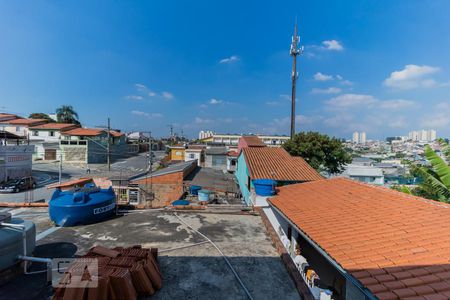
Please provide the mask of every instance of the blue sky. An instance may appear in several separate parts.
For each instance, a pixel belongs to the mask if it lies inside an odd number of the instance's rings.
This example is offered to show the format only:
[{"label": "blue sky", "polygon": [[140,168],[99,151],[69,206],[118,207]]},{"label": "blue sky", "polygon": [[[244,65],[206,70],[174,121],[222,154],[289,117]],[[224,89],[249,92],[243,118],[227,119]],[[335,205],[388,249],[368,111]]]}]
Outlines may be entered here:
[{"label": "blue sky", "polygon": [[52,112],[61,104],[72,104],[79,113],[81,121],[87,126],[104,125],[109,115],[113,126],[125,130],[152,130],[157,136],[168,135],[168,124],[174,124],[175,131],[195,138],[201,129],[225,133],[239,132],[275,134],[288,134],[290,109],[289,101],[291,60],[289,49],[295,16],[298,20],[301,39],[306,51],[299,59],[297,130],[314,130],[348,139],[354,130],[365,130],[369,139],[395,135],[406,135],[410,130],[435,128],[440,136],[450,136],[450,1],[367,1],[286,1],[282,3],[271,1],[94,1],[0,1],[0,110],[26,115],[32,112]]}]

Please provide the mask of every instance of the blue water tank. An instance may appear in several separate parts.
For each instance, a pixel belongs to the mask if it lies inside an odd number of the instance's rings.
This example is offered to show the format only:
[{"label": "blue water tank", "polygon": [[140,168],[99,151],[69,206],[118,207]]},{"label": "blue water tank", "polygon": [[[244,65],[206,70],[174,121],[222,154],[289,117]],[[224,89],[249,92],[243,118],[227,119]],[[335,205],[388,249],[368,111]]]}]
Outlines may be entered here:
[{"label": "blue water tank", "polygon": [[209,196],[211,192],[208,190],[199,190],[198,193],[198,200],[201,201],[209,201]]},{"label": "blue water tank", "polygon": [[58,187],[55,191],[49,203],[49,214],[52,221],[59,226],[74,226],[94,223],[102,221],[110,217],[115,213],[116,199],[114,191],[111,187],[108,189],[86,187],[78,190],[68,191],[61,191]]},{"label": "blue water tank", "polygon": [[252,181],[255,188],[255,191],[257,195],[262,196],[271,196],[275,194],[275,187],[277,183],[275,180],[267,179],[257,179]]},{"label": "blue water tank", "polygon": [[198,191],[202,189],[202,187],[200,186],[192,185],[189,190],[190,192],[190,194],[194,195],[198,195]]}]

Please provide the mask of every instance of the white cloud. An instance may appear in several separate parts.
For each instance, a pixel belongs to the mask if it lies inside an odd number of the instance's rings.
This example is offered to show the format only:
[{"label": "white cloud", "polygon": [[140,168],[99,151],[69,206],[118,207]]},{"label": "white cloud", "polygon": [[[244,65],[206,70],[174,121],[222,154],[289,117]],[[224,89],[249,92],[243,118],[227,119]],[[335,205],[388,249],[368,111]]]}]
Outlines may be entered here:
[{"label": "white cloud", "polygon": [[388,125],[389,127],[394,128],[406,128],[408,124],[404,117],[400,117],[395,120],[389,122]]},{"label": "white cloud", "polygon": [[153,97],[156,96],[156,93],[152,91],[149,91],[148,94],[149,97]]},{"label": "white cloud", "polygon": [[343,94],[326,101],[327,104],[335,108],[348,108],[358,106],[367,106],[372,104],[376,102],[377,101],[374,97],[370,95],[358,94]]},{"label": "white cloud", "polygon": [[322,42],[322,45],[324,49],[329,50],[336,51],[340,51],[344,50],[344,48],[340,42],[336,40],[326,40]]},{"label": "white cloud", "polygon": [[318,72],[314,75],[314,79],[317,81],[326,81],[333,80],[333,76],[331,75],[327,75],[320,72]]},{"label": "white cloud", "polygon": [[434,114],[428,115],[422,118],[421,122],[421,126],[424,128],[447,128],[450,124],[450,115],[446,112],[439,112]]},{"label": "white cloud", "polygon": [[416,103],[412,101],[408,100],[400,99],[396,99],[392,100],[380,101],[380,107],[384,109],[394,110],[401,109],[410,108],[416,106]]},{"label": "white cloud", "polygon": [[224,58],[219,61],[220,64],[228,64],[236,62],[240,60],[240,59],[237,55],[233,55],[227,58]]},{"label": "white cloud", "polygon": [[224,102],[223,100],[215,99],[216,98],[211,98],[208,103],[212,105],[223,104]]},{"label": "white cloud", "polygon": [[150,119],[155,118],[162,118],[163,116],[163,114],[159,113],[149,113],[141,111],[136,110],[132,110],[134,111],[131,111],[131,114],[138,116],[140,116],[145,117]]},{"label": "white cloud", "polygon": [[339,88],[334,87],[330,87],[326,89],[313,88],[311,92],[313,94],[336,94],[341,93],[342,90]]},{"label": "white cloud", "polygon": [[134,85],[138,91],[144,92],[148,89],[147,88],[144,84],[138,83],[137,83]]},{"label": "white cloud", "polygon": [[199,117],[195,117],[194,123],[195,122],[197,124],[209,124],[214,123],[214,120],[211,119],[207,119]]},{"label": "white cloud", "polygon": [[162,97],[168,100],[170,100],[174,98],[173,94],[169,92],[165,91],[163,92],[162,93]]},{"label": "white cloud", "polygon": [[435,73],[441,70],[437,67],[433,67],[425,65],[421,66],[411,64],[405,66],[403,70],[397,71],[392,72],[388,78],[384,80],[384,85],[391,88],[402,89],[425,88],[433,87],[437,85],[436,80],[429,78],[430,75]]},{"label": "white cloud", "polygon": [[424,128],[430,128],[428,129],[435,128],[433,129],[439,128],[443,128],[445,131],[450,125],[450,106],[449,102],[440,102],[435,105],[433,110],[431,113],[423,115],[421,122],[421,126]]},{"label": "white cloud", "polygon": [[129,95],[125,97],[126,99],[131,100],[143,100],[143,97],[139,95]]}]

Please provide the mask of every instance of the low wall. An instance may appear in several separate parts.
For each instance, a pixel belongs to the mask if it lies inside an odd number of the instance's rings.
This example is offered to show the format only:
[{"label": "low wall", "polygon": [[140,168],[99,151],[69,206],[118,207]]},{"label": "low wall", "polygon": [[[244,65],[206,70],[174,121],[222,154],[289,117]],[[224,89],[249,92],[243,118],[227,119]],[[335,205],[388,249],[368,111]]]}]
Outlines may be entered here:
[{"label": "low wall", "polygon": [[273,227],[268,217],[262,208],[256,207],[254,209],[259,213],[264,224],[266,229],[267,234],[269,235],[287,270],[294,283],[301,298],[307,300],[315,300],[305,282],[301,276],[298,270],[286,249],[279,238],[277,232]]}]

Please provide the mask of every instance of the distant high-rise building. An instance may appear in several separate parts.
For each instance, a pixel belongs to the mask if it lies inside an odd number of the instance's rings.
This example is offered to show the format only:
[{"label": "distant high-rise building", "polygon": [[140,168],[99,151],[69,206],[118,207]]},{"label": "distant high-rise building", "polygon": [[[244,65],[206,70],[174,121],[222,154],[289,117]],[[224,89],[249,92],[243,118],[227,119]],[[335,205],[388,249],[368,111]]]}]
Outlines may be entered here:
[{"label": "distant high-rise building", "polygon": [[359,134],[358,132],[354,132],[353,135],[352,142],[355,143],[359,143]]},{"label": "distant high-rise building", "polygon": [[361,144],[365,144],[366,142],[366,133],[364,132],[360,132],[359,137],[359,143]]},{"label": "distant high-rise building", "polygon": [[353,143],[360,144],[365,144],[366,142],[366,133],[364,132],[356,132],[356,130],[353,134],[352,141]]},{"label": "distant high-rise building", "polygon": [[421,129],[423,130],[413,131],[409,132],[408,137],[410,140],[415,141],[421,141],[428,142],[433,141],[437,139],[437,134],[436,130],[432,129],[431,130],[427,130]]},{"label": "distant high-rise building", "polygon": [[199,139],[205,139],[210,137],[214,135],[215,134],[211,131],[203,131],[203,130],[199,132]]}]

